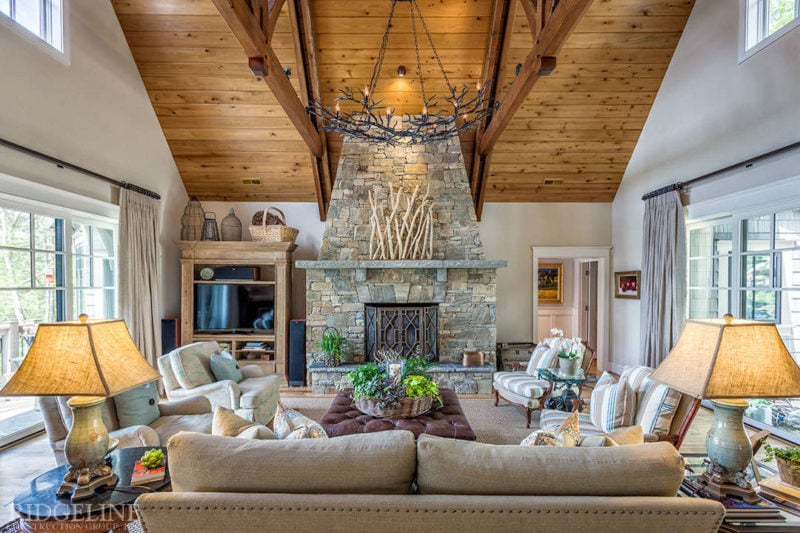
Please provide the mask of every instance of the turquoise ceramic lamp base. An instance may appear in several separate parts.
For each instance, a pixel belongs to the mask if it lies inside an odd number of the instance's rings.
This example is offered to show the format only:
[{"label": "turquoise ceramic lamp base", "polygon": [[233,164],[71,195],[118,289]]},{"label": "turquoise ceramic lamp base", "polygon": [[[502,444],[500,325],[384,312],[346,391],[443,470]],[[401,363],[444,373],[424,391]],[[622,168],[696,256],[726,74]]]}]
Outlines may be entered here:
[{"label": "turquoise ceramic lamp base", "polygon": [[752,445],[744,429],[743,420],[743,414],[748,405],[745,400],[711,400],[714,407],[714,422],[706,437],[706,444],[709,463],[704,476],[713,492],[721,494],[735,494],[746,499],[748,495],[757,498],[746,478],[745,470],[750,464],[753,457]]},{"label": "turquoise ceramic lamp base", "polygon": [[105,487],[114,487],[119,480],[104,460],[109,448],[109,438],[107,429],[102,420],[102,407],[105,401],[104,397],[73,397],[68,402],[73,414],[73,423],[65,443],[65,454],[70,467],[58,492],[58,496],[70,494],[73,501],[84,499],[92,496],[97,489]]}]

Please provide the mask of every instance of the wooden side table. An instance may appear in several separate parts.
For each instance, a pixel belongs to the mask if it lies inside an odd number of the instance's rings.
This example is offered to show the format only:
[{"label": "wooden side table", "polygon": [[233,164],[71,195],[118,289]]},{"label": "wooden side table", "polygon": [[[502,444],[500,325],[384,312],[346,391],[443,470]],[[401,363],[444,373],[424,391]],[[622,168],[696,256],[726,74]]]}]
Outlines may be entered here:
[{"label": "wooden side table", "polygon": [[92,497],[73,503],[69,496],[56,496],[56,491],[60,487],[69,465],[63,465],[42,474],[31,481],[28,489],[18,494],[14,499],[14,510],[19,514],[22,530],[29,533],[42,532],[98,533],[103,532],[123,533],[127,531],[127,524],[137,519],[133,504],[138,495],[145,492],[167,490],[170,483],[168,474],[164,480],[137,487],[130,487],[131,474],[135,463],[150,447],[117,449],[109,454],[113,471],[120,479],[114,490],[97,493]]}]

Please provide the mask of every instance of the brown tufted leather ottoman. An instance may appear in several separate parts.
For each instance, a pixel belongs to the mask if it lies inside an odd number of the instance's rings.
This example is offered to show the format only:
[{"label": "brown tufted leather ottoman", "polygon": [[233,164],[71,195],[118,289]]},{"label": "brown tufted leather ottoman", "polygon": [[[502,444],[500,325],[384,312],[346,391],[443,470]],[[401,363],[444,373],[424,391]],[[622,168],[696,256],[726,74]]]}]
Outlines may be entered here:
[{"label": "brown tufted leather ottoman", "polygon": [[443,401],[442,407],[420,416],[408,419],[393,419],[372,417],[361,412],[353,404],[349,392],[340,392],[335,398],[331,406],[320,422],[329,437],[333,437],[353,434],[383,431],[399,429],[411,431],[417,437],[423,433],[444,437],[466,440],[476,440],[476,436],[463,412],[455,392],[449,389],[441,389],[440,394]]}]

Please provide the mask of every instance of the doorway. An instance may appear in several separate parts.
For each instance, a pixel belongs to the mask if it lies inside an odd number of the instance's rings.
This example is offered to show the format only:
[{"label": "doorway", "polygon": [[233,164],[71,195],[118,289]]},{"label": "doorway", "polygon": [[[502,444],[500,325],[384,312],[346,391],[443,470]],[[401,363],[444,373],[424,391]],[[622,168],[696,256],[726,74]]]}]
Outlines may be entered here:
[{"label": "doorway", "polygon": [[597,261],[583,261],[579,260],[579,271],[580,287],[579,289],[580,297],[578,317],[579,325],[578,329],[579,335],[588,345],[593,347],[597,346],[597,295],[598,273],[598,265]]}]

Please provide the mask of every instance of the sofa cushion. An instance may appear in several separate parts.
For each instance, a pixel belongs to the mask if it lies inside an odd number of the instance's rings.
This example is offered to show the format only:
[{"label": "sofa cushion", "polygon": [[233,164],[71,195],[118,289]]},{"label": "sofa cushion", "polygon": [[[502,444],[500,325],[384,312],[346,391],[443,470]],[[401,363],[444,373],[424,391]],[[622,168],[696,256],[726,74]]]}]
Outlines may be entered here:
[{"label": "sofa cushion", "polygon": [[159,393],[155,383],[156,382],[152,382],[118,394],[112,398],[114,403],[118,419],[121,427],[127,427],[137,425],[149,425],[160,417],[160,411],[158,406],[159,400]]},{"label": "sofa cushion", "polygon": [[645,433],[658,434],[664,435],[669,434],[671,425],[682,396],[679,392],[651,379],[645,379],[641,396],[637,400],[638,404],[635,423],[641,426]]},{"label": "sofa cushion", "polygon": [[497,388],[505,389],[528,398],[540,398],[549,387],[549,383],[522,372],[498,372],[495,376],[494,381]]},{"label": "sofa cushion", "polygon": [[203,385],[209,384],[213,382],[213,378],[201,362],[198,355],[194,353],[191,347],[181,349],[177,349],[170,354],[170,361],[175,377],[183,389],[191,389]]},{"label": "sofa cushion", "polygon": [[[619,445],[644,444],[644,436],[641,426],[635,425],[619,428],[607,433],[602,432],[592,424],[589,415],[581,413],[578,417],[580,433],[582,438],[598,436],[601,437],[608,437],[613,440]],[[545,410],[541,412],[540,421],[541,427],[551,427],[566,420],[570,414],[559,410]]]},{"label": "sofa cushion", "polygon": [[626,379],[636,395],[637,395],[637,401],[640,400],[643,393],[650,374],[652,374],[654,370],[649,367],[641,365],[631,365],[624,367],[619,379]]},{"label": "sofa cushion", "polygon": [[188,431],[209,434],[211,433],[213,421],[213,413],[198,415],[174,415],[161,417],[150,425],[158,434],[161,445],[163,445],[174,435],[183,431]]},{"label": "sofa cushion", "polygon": [[426,435],[421,435],[417,443],[417,483],[420,494],[506,495],[643,496],[675,496],[683,478],[683,459],[672,445],[664,442],[637,446],[587,447],[540,447],[506,446],[467,442]]},{"label": "sofa cushion", "polygon": [[608,372],[604,372],[592,393],[590,415],[592,423],[600,430],[607,433],[617,428],[633,425],[636,408],[636,395],[627,380],[621,376],[617,383]]},{"label": "sofa cushion", "polygon": [[552,338],[545,338],[537,344],[531,352],[528,364],[526,368],[526,373],[533,376],[537,373],[534,371],[538,368],[537,366],[543,355],[551,348],[553,340]]},{"label": "sofa cushion", "polygon": [[[168,441],[168,452],[173,492],[231,492],[300,493],[409,494],[415,470],[416,447],[413,434],[406,431],[386,431],[382,432],[344,436],[333,439],[308,439],[296,441],[267,440],[257,441],[182,432]],[[219,475],[228,472],[236,475]]]},{"label": "sofa cushion", "polygon": [[231,380],[239,384],[243,379],[243,375],[236,360],[226,351],[221,354],[212,354],[210,357],[210,369],[217,381]]},{"label": "sofa cushion", "polygon": [[538,446],[542,445],[555,446],[577,446],[581,438],[578,411],[574,411],[566,417],[560,426],[556,425],[552,426],[544,427],[544,429],[535,431],[526,437],[520,444],[523,446]]}]

